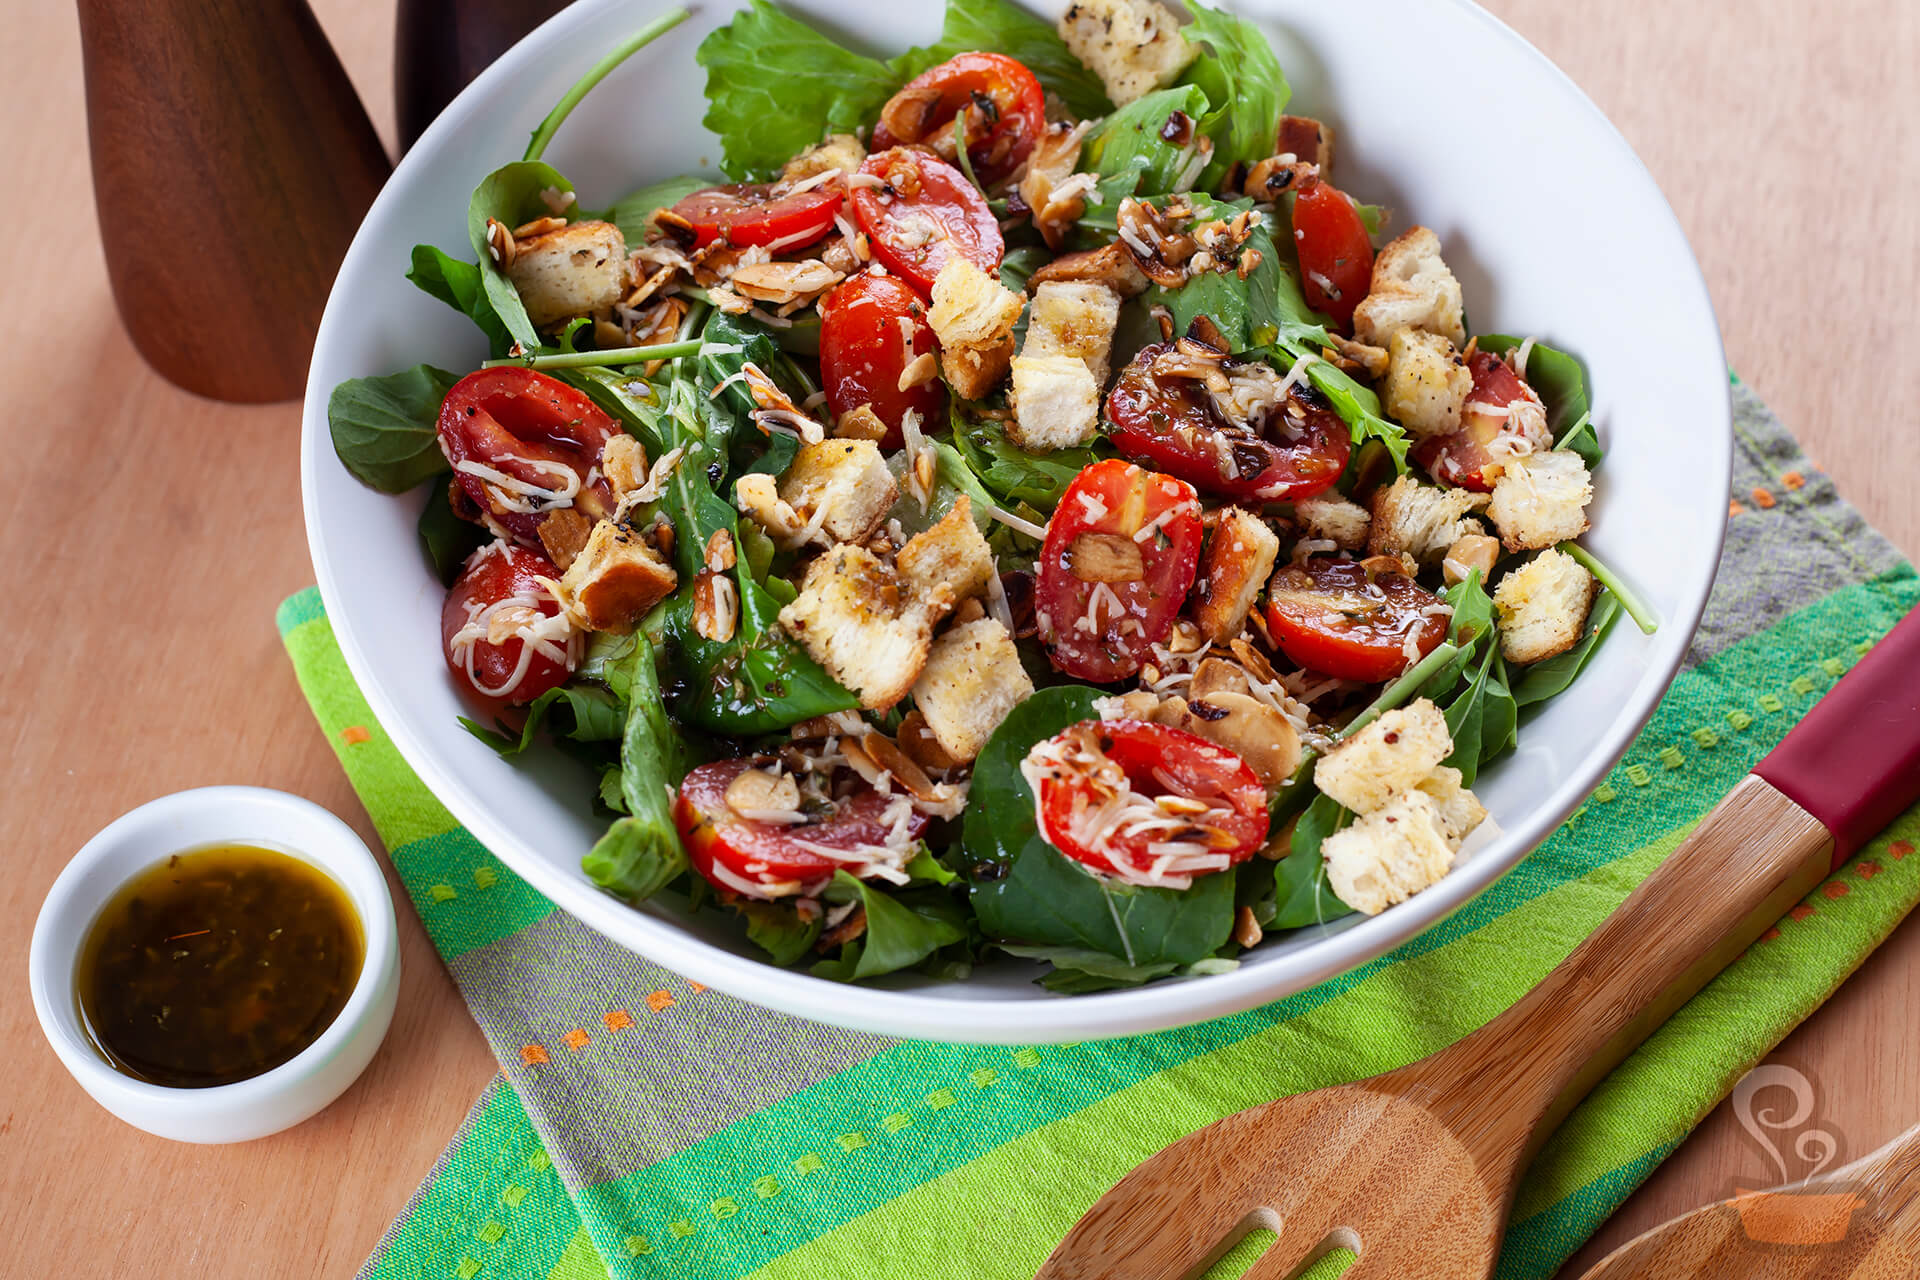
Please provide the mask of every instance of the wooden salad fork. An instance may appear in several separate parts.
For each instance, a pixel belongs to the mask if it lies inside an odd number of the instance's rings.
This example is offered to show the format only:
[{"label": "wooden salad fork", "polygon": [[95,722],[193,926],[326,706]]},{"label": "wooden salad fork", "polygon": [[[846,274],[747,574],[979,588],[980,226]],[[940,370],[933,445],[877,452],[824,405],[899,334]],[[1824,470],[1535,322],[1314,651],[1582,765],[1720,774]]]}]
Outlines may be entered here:
[{"label": "wooden salad fork", "polygon": [[1920,1125],[1869,1155],[1839,1169],[1774,1190],[1745,1193],[1676,1218],[1628,1242],[1585,1273],[1581,1280],[1718,1280],[1736,1275],[1744,1280],[1906,1280],[1920,1273]]},{"label": "wooden salad fork", "polygon": [[1199,1275],[1252,1229],[1266,1226],[1279,1237],[1245,1274],[1248,1280],[1286,1280],[1336,1247],[1358,1255],[1345,1280],[1483,1280],[1493,1271],[1517,1182],[1543,1141],[1591,1087],[1694,993],[1920,795],[1920,611],[1882,640],[1564,963],[1504,1013],[1442,1052],[1371,1079],[1273,1101],[1227,1117],[1175,1143],[1130,1173],[1093,1205],[1041,1268],[1038,1280],[1172,1280]]}]

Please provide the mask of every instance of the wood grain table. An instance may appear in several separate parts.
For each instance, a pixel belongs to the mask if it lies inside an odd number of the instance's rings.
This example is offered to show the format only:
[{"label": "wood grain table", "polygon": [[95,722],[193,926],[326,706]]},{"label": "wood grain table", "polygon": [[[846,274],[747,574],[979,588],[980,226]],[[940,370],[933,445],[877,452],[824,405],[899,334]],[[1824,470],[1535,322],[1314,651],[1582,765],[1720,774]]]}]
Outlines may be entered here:
[{"label": "wood grain table", "polygon": [[[0,675],[0,735],[7,765],[0,802],[10,872],[0,884],[0,1044],[0,1196],[12,1223],[0,1271],[10,1275],[348,1276],[378,1239],[494,1069],[487,1050],[412,914],[402,910],[405,980],[393,1032],[369,1072],[334,1108],[292,1132],[241,1147],[195,1148],[151,1139],[110,1119],[68,1079],[38,1033],[24,987],[27,940],[39,901],[64,861],[95,830],[131,806],[177,788],[235,781],[289,789],[335,809],[372,840],[371,828],[303,704],[271,622],[277,601],[312,581],[298,504],[296,405],[238,408],[201,401],[163,384],[141,364],[115,318],[92,216],[74,13],[49,0],[3,0],[10,36],[0,44],[0,168],[12,193],[0,335],[8,386],[0,443],[9,499],[0,511],[11,649]],[[1781,413],[1848,496],[1911,555],[1920,556],[1919,349],[1920,209],[1920,8],[1907,0],[1621,0],[1577,7],[1558,0],[1494,0],[1492,8],[1554,57],[1622,127],[1670,196],[1705,267],[1735,366]],[[1814,1080],[1820,1124],[1842,1137],[1842,1159],[1864,1154],[1920,1118],[1920,1078],[1909,1057],[1920,1036],[1920,923],[1911,922],[1776,1055]],[[1721,1108],[1607,1227],[1582,1259],[1676,1212],[1770,1180],[1768,1163]],[[318,0],[315,8],[390,141],[391,0]],[[1499,129],[1462,144],[1498,154]]]}]

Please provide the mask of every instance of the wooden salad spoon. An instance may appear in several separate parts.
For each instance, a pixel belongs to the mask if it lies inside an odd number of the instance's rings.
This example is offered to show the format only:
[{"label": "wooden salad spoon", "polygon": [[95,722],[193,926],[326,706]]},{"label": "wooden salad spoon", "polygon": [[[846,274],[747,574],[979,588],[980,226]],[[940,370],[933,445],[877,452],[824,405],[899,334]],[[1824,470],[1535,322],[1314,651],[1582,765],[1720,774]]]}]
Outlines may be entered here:
[{"label": "wooden salad spoon", "polygon": [[1920,1272],[1920,1125],[1871,1154],[1839,1169],[1777,1189],[1745,1193],[1676,1218],[1628,1242],[1585,1273],[1581,1280],[1718,1280],[1736,1275],[1744,1280],[1907,1280]]},{"label": "wooden salad spoon", "polygon": [[1336,1247],[1358,1255],[1345,1280],[1485,1280],[1495,1265],[1517,1182],[1544,1140],[1592,1086],[1703,985],[1920,795],[1920,615],[1918,611],[1896,626],[1561,965],[1502,1015],[1436,1055],[1373,1078],[1273,1101],[1227,1117],[1179,1141],[1128,1174],[1087,1212],[1039,1271],[1039,1280],[1171,1280],[1199,1275],[1252,1229],[1265,1226],[1279,1237],[1244,1273],[1248,1280],[1286,1280]]}]

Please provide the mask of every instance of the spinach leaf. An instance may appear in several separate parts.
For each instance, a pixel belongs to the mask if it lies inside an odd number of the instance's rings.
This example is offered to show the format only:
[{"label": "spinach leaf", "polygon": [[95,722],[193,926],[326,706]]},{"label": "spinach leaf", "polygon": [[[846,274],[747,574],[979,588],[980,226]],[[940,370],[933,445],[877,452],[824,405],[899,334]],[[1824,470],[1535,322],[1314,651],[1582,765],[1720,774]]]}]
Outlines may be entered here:
[{"label": "spinach leaf", "polygon": [[747,939],[768,952],[772,963],[788,968],[806,956],[812,949],[823,931],[824,917],[816,911],[810,919],[803,919],[791,903],[758,901],[741,897],[734,905],[745,920]]},{"label": "spinach leaf", "polygon": [[999,272],[999,276],[1002,286],[1017,293],[1023,293],[1032,274],[1052,260],[1053,254],[1042,246],[1033,244],[1009,248],[1003,256]]},{"label": "spinach leaf", "polygon": [[1512,689],[1516,706],[1524,707],[1550,699],[1565,690],[1585,667],[1622,612],[1618,598],[1610,592],[1602,592],[1593,607],[1584,636],[1571,650],[1528,667]]},{"label": "spinach leaf", "polygon": [[691,751],[666,717],[651,646],[635,643],[626,665],[629,699],[621,746],[621,794],[628,816],[618,818],[582,860],[582,870],[597,885],[631,901],[645,900],[688,872],[688,860],[672,815],[674,790],[690,768]]},{"label": "spinach leaf", "polygon": [[1118,455],[1103,436],[1088,446],[1035,455],[1012,443],[1001,424],[990,419],[970,420],[956,404],[950,417],[953,446],[977,480],[997,497],[995,505],[1010,505],[1025,502],[1043,511],[1051,511],[1083,468],[1101,459]]},{"label": "spinach leaf", "polygon": [[477,264],[454,258],[434,246],[422,244],[413,247],[407,279],[426,292],[470,318],[487,338],[491,355],[504,357],[513,342],[496,312],[482,282],[481,269]]},{"label": "spinach leaf", "polygon": [[511,228],[539,217],[552,216],[558,211],[541,194],[550,191],[566,197],[568,203],[558,212],[577,217],[579,210],[571,182],[545,162],[522,160],[505,165],[488,175],[473,192],[468,209],[469,240],[478,260],[481,285],[488,302],[508,335],[530,352],[542,344],[516,289],[495,259],[489,246],[487,224],[490,217]]},{"label": "spinach leaf", "polygon": [[1296,822],[1288,854],[1276,864],[1275,878],[1277,890],[1276,909],[1269,928],[1279,930],[1299,928],[1336,919],[1352,913],[1353,909],[1331,892],[1320,848],[1326,837],[1350,823],[1354,815],[1325,794],[1317,794]]},{"label": "spinach leaf", "polygon": [[651,228],[650,218],[656,210],[673,206],[686,196],[713,185],[713,180],[687,174],[646,186],[617,200],[608,212],[607,219],[619,227],[630,249],[643,244]]},{"label": "spinach leaf", "polygon": [[1073,947],[1100,952],[1134,966],[1193,963],[1218,951],[1230,934],[1234,905],[1234,877],[1222,874],[1198,877],[1188,890],[1143,888],[1097,878],[1053,848],[1037,830],[1033,796],[1018,766],[1034,744],[1073,723],[1097,717],[1093,705],[1101,691],[1083,686],[1061,686],[1041,690],[1014,709],[989,741],[976,763],[971,798],[963,824],[963,845],[972,859],[970,895],[976,915],[987,937],[1001,943]]},{"label": "spinach leaf", "polygon": [[[1584,367],[1575,357],[1537,341],[1528,353],[1525,381],[1539,394],[1547,409],[1549,430],[1558,448],[1570,449],[1582,456],[1590,470],[1598,465],[1603,455],[1593,428],[1588,383]],[[1501,356],[1522,346],[1524,340],[1508,335],[1486,335],[1479,337],[1480,348]]]},{"label": "spinach leaf", "polygon": [[1031,70],[1045,89],[1058,95],[1077,118],[1095,118],[1114,110],[1101,81],[1069,49],[1051,24],[1007,0],[948,0],[942,37],[934,45],[905,53],[891,63],[901,83],[958,54],[977,50],[998,52],[1014,58]]},{"label": "spinach leaf", "polygon": [[[751,418],[759,404],[739,374],[749,362],[772,379],[796,404],[804,400],[812,389],[791,359],[779,346],[772,330],[747,316],[733,316],[716,310],[703,328],[699,368],[709,390],[709,403],[730,415],[728,435],[729,472],[734,476],[758,471],[777,475],[785,471],[800,447],[794,436],[764,433]],[[717,396],[710,394],[714,388],[724,388]]]},{"label": "spinach leaf", "polygon": [[1197,123],[1209,109],[1207,95],[1195,85],[1188,85],[1151,92],[1114,112],[1089,132],[1084,144],[1081,168],[1104,179],[1127,177],[1130,181],[1100,186],[1101,202],[1097,207],[1108,214],[1118,209],[1119,198],[1141,192],[1172,192],[1194,153],[1191,147],[1179,147],[1162,138],[1162,131],[1174,111],[1184,112]]},{"label": "spinach leaf", "polygon": [[455,515],[450,499],[452,476],[447,475],[434,485],[417,523],[417,532],[429,561],[442,584],[450,586],[471,554],[488,540],[489,534],[481,527]]},{"label": "spinach leaf", "polygon": [[336,452],[348,470],[366,485],[386,493],[401,493],[450,468],[438,444],[437,422],[443,400],[459,376],[423,363],[391,375],[350,379],[335,386],[328,400],[328,422]]},{"label": "spinach leaf", "polygon": [[1078,994],[1136,986],[1174,972],[1179,966],[1171,962],[1148,965],[1131,965],[1105,953],[1071,946],[1029,946],[1017,944],[997,944],[999,949],[1017,957],[1044,961],[1055,967],[1038,981],[1044,988],[1061,994]]},{"label": "spinach leaf", "polygon": [[1180,82],[1202,89],[1212,108],[1197,121],[1199,131],[1216,144],[1213,157],[1194,185],[1199,189],[1218,189],[1236,163],[1250,165],[1274,153],[1280,123],[1291,94],[1288,83],[1265,35],[1250,21],[1186,0],[1193,21],[1181,31],[1188,41],[1207,50],[1188,67]]},{"label": "spinach leaf", "polygon": [[835,903],[860,902],[865,913],[866,927],[860,938],[844,947],[838,959],[819,962],[811,969],[814,974],[843,981],[869,978],[915,966],[946,945],[964,941],[967,935],[964,914],[959,905],[944,890],[905,890],[890,894],[869,881],[859,880],[840,870],[822,896]]},{"label": "spinach leaf", "polygon": [[580,742],[616,741],[623,737],[628,716],[625,703],[605,688],[585,683],[572,682],[543,692],[527,707],[524,723],[516,736],[503,722],[490,730],[463,716],[459,721],[468,732],[508,759],[525,751],[543,726],[556,734]]},{"label": "spinach leaf", "polygon": [[1478,569],[1470,570],[1466,579],[1443,592],[1441,597],[1452,609],[1446,641],[1458,650],[1449,661],[1424,681],[1416,696],[1438,701],[1450,694],[1471,664],[1482,643],[1495,644],[1495,611],[1492,598],[1481,586]]}]

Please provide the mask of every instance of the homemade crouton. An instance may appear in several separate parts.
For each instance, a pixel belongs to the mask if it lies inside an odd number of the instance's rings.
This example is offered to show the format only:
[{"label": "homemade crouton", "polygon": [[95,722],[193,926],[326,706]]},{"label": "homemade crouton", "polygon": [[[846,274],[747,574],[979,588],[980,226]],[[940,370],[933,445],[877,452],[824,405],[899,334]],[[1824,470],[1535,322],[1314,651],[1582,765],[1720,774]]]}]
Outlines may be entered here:
[{"label": "homemade crouton", "polygon": [[1020,354],[1027,357],[1070,356],[1084,361],[1098,387],[1104,388],[1110,371],[1110,353],[1119,316],[1120,300],[1114,290],[1090,282],[1046,281],[1035,287],[1031,295],[1028,327]]},{"label": "homemade crouton", "polygon": [[627,245],[618,226],[605,221],[581,221],[515,243],[504,272],[519,294],[533,326],[544,330],[576,317],[610,312],[626,293],[628,278]]},{"label": "homemade crouton", "polygon": [[1079,61],[1099,76],[1115,106],[1123,106],[1148,93],[1171,84],[1199,52],[1182,37],[1178,16],[1153,0],[1079,0],[1069,6],[1057,25],[1059,34]]},{"label": "homemade crouton", "polygon": [[1372,518],[1367,510],[1341,496],[1337,491],[1329,490],[1320,495],[1295,501],[1294,515],[1307,536],[1314,539],[1333,541],[1340,550],[1357,551],[1366,546]]},{"label": "homemade crouton", "polygon": [[1374,915],[1438,882],[1452,866],[1455,849],[1445,837],[1442,817],[1433,798],[1421,790],[1405,792],[1325,839],[1320,850],[1326,863],[1329,886],[1341,901],[1365,914]]},{"label": "homemade crouton", "polygon": [[1473,377],[1460,353],[1445,336],[1410,328],[1397,331],[1389,341],[1389,364],[1384,395],[1386,411],[1418,438],[1451,433],[1460,427],[1462,408],[1473,386]]},{"label": "homemade crouton", "polygon": [[1222,646],[1242,633],[1256,598],[1272,573],[1279,551],[1279,537],[1262,518],[1237,506],[1221,509],[1205,550],[1196,585],[1194,617],[1204,637]]},{"label": "homemade crouton", "polygon": [[928,321],[940,343],[942,373],[962,399],[982,399],[1006,375],[1014,350],[1012,332],[1024,306],[1024,296],[1008,289],[957,253],[948,259],[934,280]]},{"label": "homemade crouton", "polygon": [[1569,650],[1580,640],[1597,586],[1592,574],[1574,558],[1556,549],[1547,549],[1526,563],[1505,573],[1493,595],[1504,658],[1515,664],[1532,664]]},{"label": "homemade crouton", "polygon": [[782,183],[795,184],[829,171],[848,173],[858,170],[866,158],[866,149],[855,135],[847,133],[829,134],[822,142],[811,145],[789,160],[782,169]]},{"label": "homemade crouton", "polygon": [[625,633],[677,586],[677,575],[641,536],[609,520],[597,522],[583,548],[575,557],[558,584],[558,596],[568,613],[587,630]]},{"label": "homemade crouton", "polygon": [[1318,119],[1284,114],[1277,132],[1276,149],[1277,154],[1291,154],[1299,161],[1319,167],[1324,177],[1331,166],[1334,148],[1334,136],[1331,127]]},{"label": "homemade crouton", "polygon": [[777,482],[773,476],[763,473],[750,473],[737,478],[735,485],[735,506],[750,517],[779,544],[790,549],[819,534],[814,529],[810,536],[808,522],[779,496]]},{"label": "homemade crouton", "polygon": [[1008,438],[1023,449],[1038,453],[1083,445],[1097,433],[1100,406],[1099,385],[1083,360],[1070,355],[1021,355],[1013,359],[1011,396],[1015,416],[1005,424]]},{"label": "homemade crouton", "polygon": [[863,547],[841,543],[815,558],[808,566],[795,599],[780,610],[779,623],[835,679],[859,696],[863,707],[879,710],[890,708],[907,694],[923,667],[931,644],[931,623],[925,610],[914,605],[906,596],[898,575],[883,561]]},{"label": "homemade crouton", "polygon": [[1267,787],[1278,787],[1289,779],[1300,764],[1301,746],[1297,729],[1279,711],[1243,692],[1216,690],[1189,698],[1171,697],[1160,702],[1152,717],[1155,722],[1189,732],[1232,750],[1243,758]]},{"label": "homemade crouton", "polygon": [[1493,490],[1489,513],[1508,552],[1542,548],[1579,537],[1589,527],[1585,511],[1594,494],[1584,460],[1571,451],[1549,450],[1515,458],[1505,464]]},{"label": "homemade crouton", "polygon": [[1463,775],[1460,770],[1442,765],[1417,784],[1416,790],[1424,793],[1434,801],[1439,818],[1441,831],[1450,846],[1456,850],[1467,835],[1481,824],[1487,815],[1486,809],[1471,791],[1462,786]]},{"label": "homemade crouton", "polygon": [[595,522],[576,507],[567,507],[552,510],[544,516],[536,527],[536,535],[548,557],[563,572],[571,565],[588,543]]},{"label": "homemade crouton", "polygon": [[1372,518],[1367,547],[1372,555],[1403,552],[1422,564],[1434,563],[1462,536],[1485,532],[1467,513],[1486,501],[1484,496],[1465,489],[1445,489],[1421,484],[1410,475],[1402,475],[1390,486],[1376,491],[1372,500]]},{"label": "homemade crouton", "polygon": [[805,521],[824,511],[819,527],[837,542],[862,542],[878,528],[898,497],[898,487],[878,445],[870,440],[838,438],[802,445],[779,484],[779,496]]},{"label": "homemade crouton", "polygon": [[1333,748],[1314,765],[1314,782],[1318,789],[1348,809],[1363,815],[1383,806],[1396,794],[1414,787],[1452,753],[1452,743],[1444,715],[1431,700],[1423,698],[1404,707],[1386,712],[1369,726]]},{"label": "homemade crouton", "polygon": [[1442,561],[1443,576],[1447,586],[1453,586],[1465,580],[1471,572],[1477,570],[1483,588],[1490,579],[1499,557],[1500,544],[1495,538],[1478,532],[1460,536],[1448,549]]},{"label": "homemade crouton", "polygon": [[628,493],[643,487],[649,476],[649,464],[644,448],[638,440],[623,431],[610,437],[603,447],[600,465],[616,502]]},{"label": "homemade crouton", "polygon": [[1457,346],[1465,343],[1462,287],[1441,258],[1439,238],[1428,228],[1415,226],[1381,250],[1375,262],[1369,294],[1357,307],[1354,317],[1355,335],[1373,346],[1387,346],[1395,333],[1408,328],[1423,329],[1448,338]]},{"label": "homemade crouton", "polygon": [[1062,255],[1038,269],[1028,280],[1029,290],[1052,281],[1069,281],[1102,284],[1124,299],[1143,293],[1150,282],[1123,244],[1116,241],[1101,248]]},{"label": "homemade crouton", "polygon": [[972,762],[1008,713],[1035,690],[1010,635],[999,620],[987,618],[950,627],[934,642],[925,665],[911,692],[936,742],[954,761]]},{"label": "homemade crouton", "polygon": [[943,615],[961,601],[982,592],[994,570],[991,550],[972,516],[970,499],[962,494],[947,515],[931,527],[909,539],[897,554],[896,563],[901,579],[915,600]]}]

